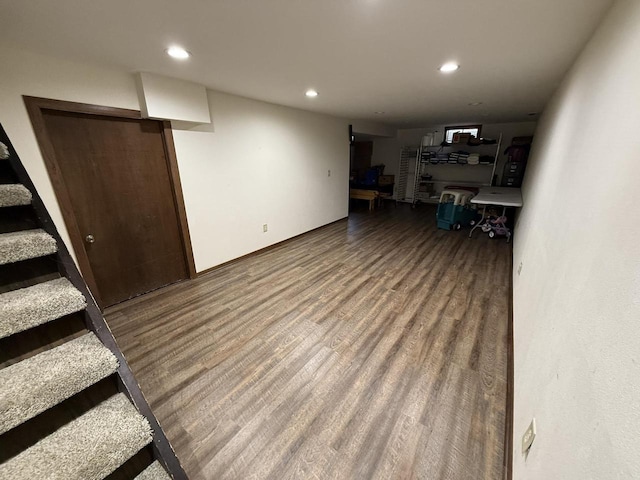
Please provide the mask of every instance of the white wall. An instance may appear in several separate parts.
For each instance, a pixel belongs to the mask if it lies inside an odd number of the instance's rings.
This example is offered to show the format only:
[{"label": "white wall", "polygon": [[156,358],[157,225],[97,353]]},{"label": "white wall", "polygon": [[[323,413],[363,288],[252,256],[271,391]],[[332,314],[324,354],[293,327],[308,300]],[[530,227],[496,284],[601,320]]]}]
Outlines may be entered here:
[{"label": "white wall", "polygon": [[[198,270],[208,268],[347,216],[349,161],[348,121],[210,91],[209,100],[214,124],[190,130],[174,130],[174,136],[190,228]],[[263,233],[264,223],[268,224],[268,233]]]},{"label": "white wall", "polygon": [[[640,213],[636,204],[640,178],[640,22],[640,1],[621,0],[614,7],[563,82],[541,119],[523,188],[524,204],[514,238],[514,308],[515,362],[514,479],[640,479],[640,457],[637,446],[640,428]],[[519,441],[532,416],[536,418],[538,435],[527,459],[520,454]],[[520,277],[515,270],[521,261],[524,265]]]},{"label": "white wall", "polygon": [[208,103],[206,87],[195,83],[161,75],[145,72],[141,72],[136,75],[136,83],[142,116],[147,118],[211,124],[211,118]]},{"label": "white wall", "polygon": [[365,120],[356,120],[351,120],[353,134],[361,134],[385,137],[396,137],[397,129],[388,125]]},{"label": "white wall", "polygon": [[[199,131],[177,130],[174,134],[197,270],[202,270],[346,216],[348,207],[348,170],[349,166],[348,121],[209,91],[213,122]],[[133,73],[91,65],[75,63],[0,46],[0,119],[52,216],[63,238],[70,248],[68,235],[21,96],[28,95],[132,109],[140,109]],[[262,233],[263,223],[269,223],[269,232]]]}]

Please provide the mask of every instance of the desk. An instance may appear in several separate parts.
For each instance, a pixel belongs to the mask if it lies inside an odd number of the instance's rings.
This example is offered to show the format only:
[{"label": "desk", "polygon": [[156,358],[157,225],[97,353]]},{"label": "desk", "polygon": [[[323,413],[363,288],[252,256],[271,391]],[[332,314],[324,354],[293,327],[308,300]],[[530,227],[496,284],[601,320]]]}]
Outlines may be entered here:
[{"label": "desk", "polygon": [[[482,217],[480,221],[474,226],[469,235],[471,237],[475,229],[480,227],[492,237],[497,233],[506,235],[508,241],[510,240],[511,232],[505,225],[506,217],[505,215],[507,207],[521,207],[523,204],[520,188],[498,187],[482,187],[477,195],[471,199],[471,203],[483,205]],[[492,221],[486,220],[486,209],[488,205],[503,206],[502,216]]]}]

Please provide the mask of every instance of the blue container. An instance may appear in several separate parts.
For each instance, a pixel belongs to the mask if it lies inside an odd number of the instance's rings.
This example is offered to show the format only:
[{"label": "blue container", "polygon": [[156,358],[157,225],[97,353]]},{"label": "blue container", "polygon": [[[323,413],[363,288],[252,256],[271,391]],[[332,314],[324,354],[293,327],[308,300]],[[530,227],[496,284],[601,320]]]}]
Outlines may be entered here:
[{"label": "blue container", "polygon": [[475,220],[477,216],[477,211],[466,206],[456,205],[452,202],[448,202],[444,203],[439,203],[436,216],[437,220],[437,228],[448,230],[455,229],[459,229],[463,226],[469,226],[473,220]]},{"label": "blue container", "polygon": [[369,186],[374,186],[378,184],[378,182],[379,170],[377,169],[371,168],[366,171],[365,176],[365,181],[364,183]]}]

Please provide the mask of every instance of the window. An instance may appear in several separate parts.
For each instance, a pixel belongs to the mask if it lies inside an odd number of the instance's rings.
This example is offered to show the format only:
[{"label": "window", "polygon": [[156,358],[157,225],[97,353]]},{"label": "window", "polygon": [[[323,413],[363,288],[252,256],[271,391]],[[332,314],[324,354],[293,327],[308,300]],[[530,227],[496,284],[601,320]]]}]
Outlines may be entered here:
[{"label": "window", "polygon": [[468,133],[477,138],[480,138],[480,134],[482,125],[464,125],[460,126],[449,126],[445,127],[445,140],[448,144],[453,142],[453,135],[456,133]]}]

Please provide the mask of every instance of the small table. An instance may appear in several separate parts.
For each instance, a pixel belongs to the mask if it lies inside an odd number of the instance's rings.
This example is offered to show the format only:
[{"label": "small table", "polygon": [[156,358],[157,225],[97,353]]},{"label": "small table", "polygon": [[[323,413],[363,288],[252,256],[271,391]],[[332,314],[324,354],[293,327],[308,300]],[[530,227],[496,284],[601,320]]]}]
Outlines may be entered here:
[{"label": "small table", "polygon": [[[502,216],[505,216],[507,207],[521,207],[523,204],[521,192],[520,188],[504,187],[482,187],[477,195],[471,199],[471,203],[483,205],[482,218],[471,230],[469,235],[470,239],[475,229],[485,224],[486,220],[486,209],[488,205],[503,206]],[[511,235],[511,231],[504,226],[505,233],[507,237],[507,242],[509,242]]]},{"label": "small table", "polygon": [[375,203],[379,196],[379,192],[376,190],[370,190],[362,189],[350,188],[350,199],[356,199],[367,200],[369,203],[369,209],[370,211],[374,209]]}]

